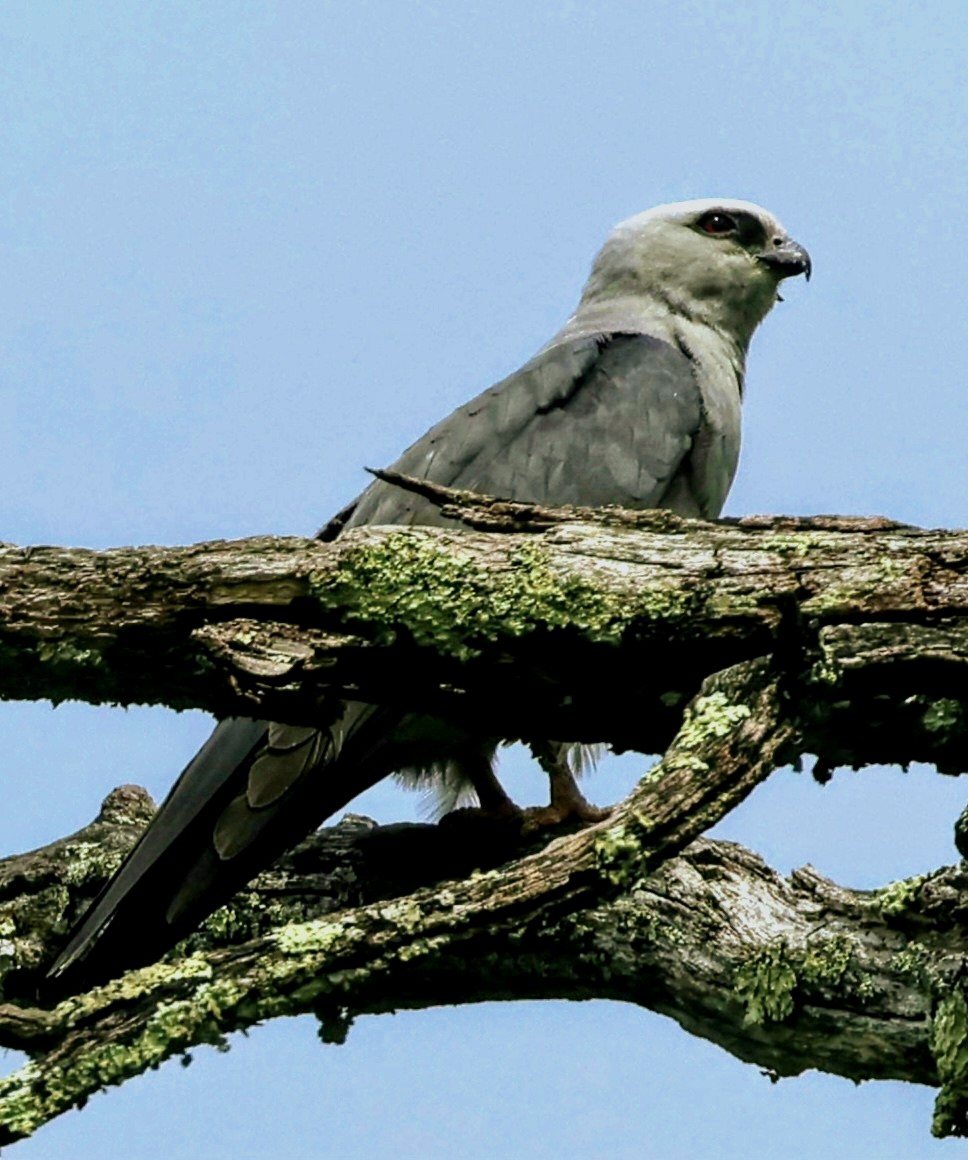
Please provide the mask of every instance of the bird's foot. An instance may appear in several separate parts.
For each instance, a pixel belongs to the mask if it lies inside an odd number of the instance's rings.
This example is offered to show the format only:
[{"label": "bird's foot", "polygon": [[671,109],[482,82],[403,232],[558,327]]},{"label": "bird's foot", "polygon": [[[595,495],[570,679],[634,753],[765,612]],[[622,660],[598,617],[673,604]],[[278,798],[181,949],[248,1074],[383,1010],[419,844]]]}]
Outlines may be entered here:
[{"label": "bird's foot", "polygon": [[523,811],[522,833],[527,835],[569,823],[592,824],[604,820],[610,816],[612,809],[593,806],[579,793],[574,799],[554,801],[546,806],[529,808]]},{"label": "bird's foot", "polygon": [[539,741],[529,743],[534,756],[549,777],[550,805],[524,811],[522,834],[530,834],[567,823],[590,824],[604,820],[612,811],[608,808],[601,808],[591,805],[581,793],[567,757],[567,747],[558,742],[550,741]]}]

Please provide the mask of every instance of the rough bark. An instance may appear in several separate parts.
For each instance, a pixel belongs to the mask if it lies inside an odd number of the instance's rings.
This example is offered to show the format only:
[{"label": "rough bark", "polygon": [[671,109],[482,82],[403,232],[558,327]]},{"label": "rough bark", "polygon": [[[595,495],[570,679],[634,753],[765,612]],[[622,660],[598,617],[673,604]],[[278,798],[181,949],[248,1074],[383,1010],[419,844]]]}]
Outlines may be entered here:
[{"label": "rough bark", "polygon": [[73,550],[4,548],[0,553],[0,695],[153,703],[310,721],[324,698],[347,694],[455,715],[508,737],[596,740],[665,756],[607,821],[541,845],[461,825],[376,827],[359,820],[320,832],[265,874],[165,962],[48,1009],[36,1005],[36,985],[69,923],[115,866],[150,816],[151,804],[135,787],[115,791],[92,826],[48,848],[0,862],[0,1044],[30,1053],[32,1061],[0,1084],[0,1143],[20,1138],[98,1089],[270,1016],[315,1011],[327,1038],[340,1038],[358,1013],[507,997],[610,997],[646,1005],[780,1076],[815,1067],[853,1078],[899,1078],[940,1087],[935,1132],[968,1132],[968,1000],[965,981],[967,879],[961,866],[868,893],[845,890],[805,870],[783,879],[741,847],[700,837],[777,766],[815,752],[821,777],[835,765],[926,760],[953,774],[968,769],[968,533],[920,531],[879,520],[757,518],[707,525],[656,513],[554,512],[446,493],[435,497],[477,531],[365,529],[334,542],[268,539],[170,549]]}]

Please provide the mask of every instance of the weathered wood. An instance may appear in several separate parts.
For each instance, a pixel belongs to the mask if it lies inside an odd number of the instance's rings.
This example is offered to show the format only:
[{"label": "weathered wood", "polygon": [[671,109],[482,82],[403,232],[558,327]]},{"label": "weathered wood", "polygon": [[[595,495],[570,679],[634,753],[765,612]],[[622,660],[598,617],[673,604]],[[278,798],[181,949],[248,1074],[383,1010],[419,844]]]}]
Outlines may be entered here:
[{"label": "weathered wood", "polygon": [[[16,1139],[99,1088],[231,1031],[274,1015],[316,1012],[326,1038],[341,1038],[357,1014],[515,996],[622,999],[668,1014],[688,1029],[781,1076],[816,1067],[854,1078],[891,1078],[937,1084],[938,1073],[931,1047],[932,1013],[967,948],[951,900],[968,897],[964,872],[949,870],[873,893],[844,890],[806,870],[784,879],[734,843],[687,842],[728,810],[783,757],[792,739],[774,679],[761,662],[722,674],[708,683],[663,761],[607,823],[563,837],[501,869],[465,876],[476,855],[489,852],[489,836],[468,852],[468,832],[445,826],[372,827],[354,820],[311,838],[218,915],[166,965],[150,968],[52,1010],[0,1006],[0,1043],[36,1054],[36,1062],[0,1083],[0,1139]],[[59,871],[61,891],[79,847],[97,841],[118,855],[137,832],[146,803],[131,791],[114,795],[97,821],[56,855],[56,846],[9,862],[0,883],[20,879],[22,893],[49,891]],[[439,884],[459,870],[465,877]]]},{"label": "weathered wood", "polygon": [[[356,1012],[469,1001],[515,992],[561,994],[562,982],[576,964],[538,954],[542,941],[584,909],[608,904],[717,821],[773,769],[791,741],[793,729],[781,710],[775,677],[763,661],[745,664],[711,678],[686,713],[681,730],[663,759],[607,821],[565,837],[500,869],[416,891],[399,900],[365,905],[328,919],[288,924],[257,940],[134,972],[81,998],[67,1000],[48,1013],[0,1008],[0,1035],[4,1044],[43,1054],[0,1084],[0,1144],[20,1138],[106,1084],[117,1083],[201,1042],[217,1042],[227,1032],[271,1016],[317,1010],[330,1034]],[[607,966],[600,961],[597,972],[581,980],[582,994],[614,993]]]},{"label": "weathered wood", "polygon": [[329,1039],[343,1036],[354,1014],[508,996],[611,997],[646,1005],[779,1075],[816,1067],[854,1078],[897,1078],[941,1086],[935,1131],[968,1133],[968,987],[963,983],[968,885],[963,869],[950,869],[871,893],[844,890],[806,870],[784,879],[740,847],[698,838],[777,765],[813,751],[821,777],[835,764],[924,759],[951,773],[968,769],[968,533],[921,531],[880,520],[755,518],[707,525],[660,513],[562,512],[433,490],[449,515],[487,532],[364,528],[333,542],[268,539],[170,549],[0,550],[0,695],[159,703],[306,721],[319,712],[319,697],[346,694],[459,717],[503,736],[573,738],[666,754],[606,823],[525,847],[515,833],[461,829],[460,818],[436,827],[339,826],[302,844],[162,963],[48,1009],[36,1006],[35,988],[67,925],[118,863],[151,812],[142,790],[117,790],[93,826],[46,849],[0,863],[0,1043],[32,1053],[33,1063],[0,1083],[0,1141],[20,1138],[99,1088],[261,1018],[313,1010]]},{"label": "weathered wood", "polygon": [[[650,751],[665,747],[684,704],[707,674],[755,655],[780,654],[825,723],[815,731],[820,745],[829,707],[845,699],[865,707],[829,731],[837,761],[856,763],[884,758],[884,730],[868,723],[879,697],[898,705],[917,695],[962,700],[968,615],[968,534],[922,531],[873,521],[757,519],[710,525],[657,513],[614,513],[617,522],[552,523],[546,512],[547,531],[461,534],[433,529],[361,529],[334,543],[274,538],[166,549],[4,549],[0,554],[0,696],[153,703],[298,721],[314,720],[320,694],[344,694],[489,722],[493,732],[508,736],[566,736]],[[892,732],[893,761],[937,760],[950,769],[968,764],[966,727],[918,728],[910,707],[903,737]]]}]

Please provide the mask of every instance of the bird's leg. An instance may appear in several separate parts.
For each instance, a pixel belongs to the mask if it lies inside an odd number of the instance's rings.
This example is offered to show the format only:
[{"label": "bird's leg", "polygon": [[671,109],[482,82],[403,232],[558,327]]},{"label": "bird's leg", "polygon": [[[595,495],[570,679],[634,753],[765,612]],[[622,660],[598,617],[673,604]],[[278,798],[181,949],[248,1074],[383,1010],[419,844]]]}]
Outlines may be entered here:
[{"label": "bird's leg", "polygon": [[[465,755],[461,762],[461,772],[471,784],[478,798],[479,806],[457,808],[444,815],[439,823],[449,835],[456,836],[463,854],[473,858],[475,849],[487,850],[481,865],[493,865],[514,855],[524,831],[525,814],[507,794],[493,771],[490,754]],[[495,851],[498,855],[494,862]]]},{"label": "bird's leg", "polygon": [[496,819],[513,819],[520,818],[522,812],[505,791],[494,771],[489,759],[476,760],[465,764],[465,771],[477,795],[481,812]]},{"label": "bird's leg", "polygon": [[549,777],[550,802],[548,806],[529,809],[525,811],[524,827],[526,832],[557,825],[566,821],[577,821],[585,823],[599,822],[610,815],[610,809],[595,807],[588,802],[580,790],[566,756],[566,746],[558,742],[529,742],[532,754]]},{"label": "bird's leg", "polygon": [[509,823],[517,834],[526,835],[567,822],[594,823],[608,817],[611,811],[592,806],[581,793],[567,759],[567,746],[557,742],[534,742],[529,745],[534,757],[548,775],[550,792],[550,805],[522,810],[509,797],[494,772],[489,758],[478,754],[464,755],[460,768],[478,795],[479,808],[463,808],[452,811],[440,820],[449,827],[457,825],[479,829],[482,824],[506,830]]}]

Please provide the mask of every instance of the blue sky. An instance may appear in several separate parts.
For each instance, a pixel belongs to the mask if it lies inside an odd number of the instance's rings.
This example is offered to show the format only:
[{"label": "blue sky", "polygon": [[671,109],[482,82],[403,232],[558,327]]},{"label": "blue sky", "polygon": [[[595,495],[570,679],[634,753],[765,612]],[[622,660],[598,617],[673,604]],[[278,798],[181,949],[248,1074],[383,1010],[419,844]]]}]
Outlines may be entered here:
[{"label": "blue sky", "polygon": [[[960,3],[904,3],[466,2],[282,0],[5,0],[0,12],[0,537],[6,541],[104,546],[313,530],[364,484],[363,465],[388,463],[433,421],[531,356],[572,309],[592,255],[613,222],[658,202],[721,194],[766,204],[812,252],[816,277],[789,290],[752,345],[741,469],[727,511],[877,513],[928,526],[965,526],[967,409],[965,300],[968,17]],[[319,1046],[310,1019],[275,1024],[235,1040],[228,1056],[200,1048],[190,1069],[172,1065],[103,1097],[9,1150],[16,1160],[344,1155],[356,1158],[685,1158],[944,1157],[961,1145],[928,1138],[931,1092],[895,1084],[860,1086],[817,1074],[776,1084],[655,1015],[614,1004],[527,1003],[364,1018],[341,1049]],[[840,773],[825,790],[790,772],[779,773],[721,828],[785,869],[807,862],[851,885],[872,886],[952,860],[951,824],[965,802],[962,785],[923,769]],[[24,850],[82,826],[112,785],[137,780],[159,797],[209,730],[202,715],[12,704],[0,706],[5,754],[0,850]],[[588,787],[600,802],[621,793],[646,763],[628,756],[607,765]],[[364,806],[384,820],[414,816],[415,799],[379,787]],[[511,753],[511,781],[521,797],[541,795],[541,780]]]}]

